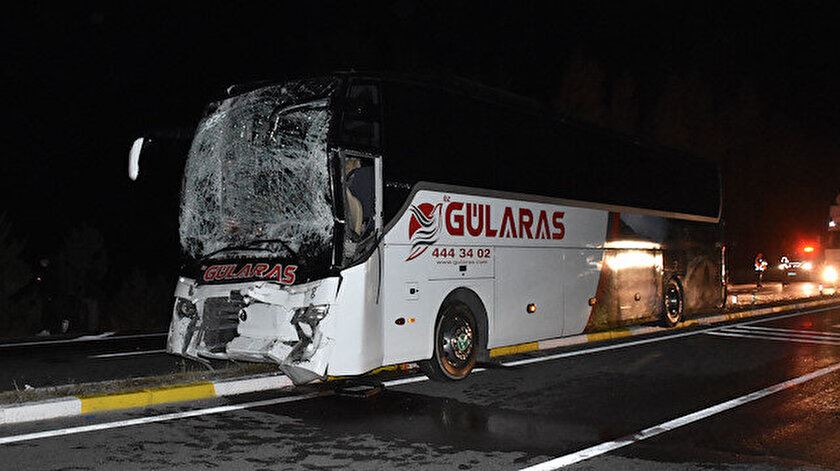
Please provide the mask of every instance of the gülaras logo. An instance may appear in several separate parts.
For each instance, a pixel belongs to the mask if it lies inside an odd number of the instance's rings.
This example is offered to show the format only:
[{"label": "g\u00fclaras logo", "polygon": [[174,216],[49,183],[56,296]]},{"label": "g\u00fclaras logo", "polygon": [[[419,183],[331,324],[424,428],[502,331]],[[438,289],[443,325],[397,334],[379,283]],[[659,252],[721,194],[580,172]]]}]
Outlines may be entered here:
[{"label": "g\u00fclaras logo", "polygon": [[230,264],[214,265],[202,267],[203,273],[202,279],[206,282],[230,281],[248,279],[263,279],[275,281],[281,284],[288,285],[294,284],[296,277],[296,271],[299,266],[278,264],[270,265],[267,263],[247,263],[241,266],[237,264]]},{"label": "g\u00fclaras logo", "polygon": [[[444,196],[444,202],[436,205],[429,203],[422,203],[411,206],[408,233],[412,246],[406,261],[412,260],[423,254],[429,247],[437,242],[441,231],[445,231],[451,237],[476,237],[514,239],[562,240],[565,236],[564,211],[534,210],[527,207],[495,206],[489,204],[454,201]],[[501,220],[497,221],[494,217],[501,209]]]},{"label": "g\u00fclaras logo", "polygon": [[435,205],[428,203],[419,203],[421,204],[411,206],[408,233],[412,246],[406,261],[410,261],[422,254],[431,245],[437,241],[440,227],[440,221],[442,202]]}]

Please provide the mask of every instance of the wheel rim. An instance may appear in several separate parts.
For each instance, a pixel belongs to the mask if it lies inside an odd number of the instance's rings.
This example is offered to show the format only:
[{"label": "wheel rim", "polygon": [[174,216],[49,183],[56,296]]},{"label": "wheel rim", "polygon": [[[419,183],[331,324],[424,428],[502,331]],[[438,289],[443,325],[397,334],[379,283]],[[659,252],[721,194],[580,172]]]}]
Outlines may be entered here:
[{"label": "wheel rim", "polygon": [[474,348],[474,330],[468,319],[460,315],[448,316],[443,320],[440,331],[441,335],[440,340],[441,344],[440,355],[441,364],[447,371],[454,375],[461,375],[464,368],[468,367],[471,361]]},{"label": "wheel rim", "polygon": [[667,285],[665,300],[666,314],[671,322],[677,322],[681,316],[682,306],[682,301],[678,286],[672,282]]}]

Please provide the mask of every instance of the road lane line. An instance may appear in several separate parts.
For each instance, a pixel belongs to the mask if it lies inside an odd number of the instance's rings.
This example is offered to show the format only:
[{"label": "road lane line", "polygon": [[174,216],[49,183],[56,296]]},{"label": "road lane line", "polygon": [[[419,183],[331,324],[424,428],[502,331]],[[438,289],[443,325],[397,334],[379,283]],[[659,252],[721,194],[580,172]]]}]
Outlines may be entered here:
[{"label": "road lane line", "polygon": [[165,353],[167,349],[157,349],[159,350],[142,351],[124,352],[104,354],[91,355],[86,358],[93,359],[124,357],[153,354],[161,353]]},{"label": "road lane line", "polygon": [[675,429],[712,416],[785,390],[806,382],[840,370],[840,363],[836,363],[815,371],[739,397],[654,426],[647,428],[636,433],[619,438],[613,441],[606,442],[523,469],[521,471],[551,471],[587,460],[636,443]]},{"label": "road lane line", "polygon": [[8,348],[30,346],[50,345],[87,342],[100,341],[115,340],[132,339],[167,336],[169,334],[165,332],[161,333],[140,334],[120,336],[115,336],[111,333],[92,336],[86,336],[68,339],[37,341],[24,342],[0,344],[0,348]]},{"label": "road lane line", "polygon": [[825,336],[836,337],[840,338],[840,333],[836,333],[823,331],[807,330],[788,329],[776,328],[757,326],[743,326],[742,329],[757,330],[772,332],[795,333],[799,333],[809,335],[816,335]]},{"label": "road lane line", "polygon": [[765,336],[791,338],[797,338],[809,340],[819,340],[840,342],[840,337],[833,337],[827,336],[806,334],[788,333],[765,331],[748,330],[744,327],[737,326],[720,330],[723,332],[731,332],[745,334]]},{"label": "road lane line", "polygon": [[[320,394],[314,393],[307,395],[275,399],[207,409],[202,409],[179,413],[100,424],[93,426],[78,427],[9,437],[0,437],[0,444],[16,442],[106,429],[120,427],[200,416],[269,405],[295,401],[318,397]],[[702,334],[708,332],[718,330],[735,325],[744,325],[772,321],[830,310],[837,309],[837,305],[766,318],[747,321],[737,324],[730,324],[726,326],[703,328],[693,331],[610,345],[551,355],[501,363],[504,366],[516,366],[605,351],[670,339]],[[428,377],[422,375],[413,377],[403,378],[382,382],[388,387],[427,381]],[[479,373],[487,370],[483,368],[476,368],[474,372]],[[109,424],[116,424],[112,428]]]},{"label": "road lane line", "polygon": [[414,383],[426,381],[430,378],[426,377],[428,376],[422,375],[418,376],[406,378],[387,381],[383,382],[382,384],[387,387]]},{"label": "road lane line", "polygon": [[692,336],[724,329],[735,326],[739,326],[772,321],[829,310],[837,309],[837,306],[826,308],[821,308],[813,310],[797,312],[789,314],[767,318],[751,320],[739,323],[707,328],[667,335],[658,336],[639,340],[618,343],[604,346],[588,348],[574,351],[529,358],[501,363],[505,366],[518,366],[547,361],[606,351],[678,338]]},{"label": "road lane line", "polygon": [[840,342],[817,340],[811,340],[788,337],[776,337],[760,335],[743,334],[723,331],[717,331],[713,332],[706,332],[707,335],[754,339],[771,340],[789,342],[815,344],[840,346]]},{"label": "road lane line", "polygon": [[310,393],[298,396],[291,396],[224,406],[159,415],[118,421],[31,433],[14,436],[0,437],[0,445],[75,434],[160,422],[236,411],[244,409],[262,407],[305,400],[326,395],[322,393]]}]

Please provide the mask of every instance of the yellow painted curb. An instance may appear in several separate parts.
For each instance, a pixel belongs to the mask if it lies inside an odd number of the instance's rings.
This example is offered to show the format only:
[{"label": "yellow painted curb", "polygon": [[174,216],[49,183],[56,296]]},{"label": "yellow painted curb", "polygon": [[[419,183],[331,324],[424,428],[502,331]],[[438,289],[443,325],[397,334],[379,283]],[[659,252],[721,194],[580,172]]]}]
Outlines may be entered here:
[{"label": "yellow painted curb", "polygon": [[586,334],[588,342],[593,342],[620,338],[627,337],[633,335],[629,329],[615,329],[615,330]]},{"label": "yellow painted curb", "polygon": [[[404,371],[409,369],[409,363],[402,363],[398,364],[388,365],[376,368],[360,376],[371,376],[386,372],[402,370]],[[350,376],[328,376],[326,380],[328,382],[337,381],[352,378],[358,378],[359,376],[352,375]]]},{"label": "yellow painted curb", "polygon": [[490,356],[493,357],[517,354],[532,351],[539,350],[539,342],[531,342],[511,346],[494,348],[490,350]]},{"label": "yellow painted curb", "polygon": [[208,382],[176,387],[158,388],[133,392],[98,396],[80,397],[82,414],[105,411],[144,407],[151,405],[216,397],[214,385]]}]

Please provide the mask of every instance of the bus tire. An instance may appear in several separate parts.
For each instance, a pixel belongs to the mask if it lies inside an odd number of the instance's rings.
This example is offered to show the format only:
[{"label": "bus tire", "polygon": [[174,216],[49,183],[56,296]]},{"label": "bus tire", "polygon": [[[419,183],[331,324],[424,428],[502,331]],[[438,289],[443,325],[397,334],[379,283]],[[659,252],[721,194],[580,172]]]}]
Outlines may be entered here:
[{"label": "bus tire", "polygon": [[662,324],[666,327],[675,327],[682,319],[684,311],[684,299],[683,290],[681,285],[676,277],[672,277],[665,283],[663,291],[663,305]]},{"label": "bus tire", "polygon": [[479,343],[476,317],[465,302],[453,300],[443,306],[435,324],[433,355],[431,359],[420,362],[421,369],[430,379],[438,381],[457,381],[467,377],[475,365],[478,353]]}]

